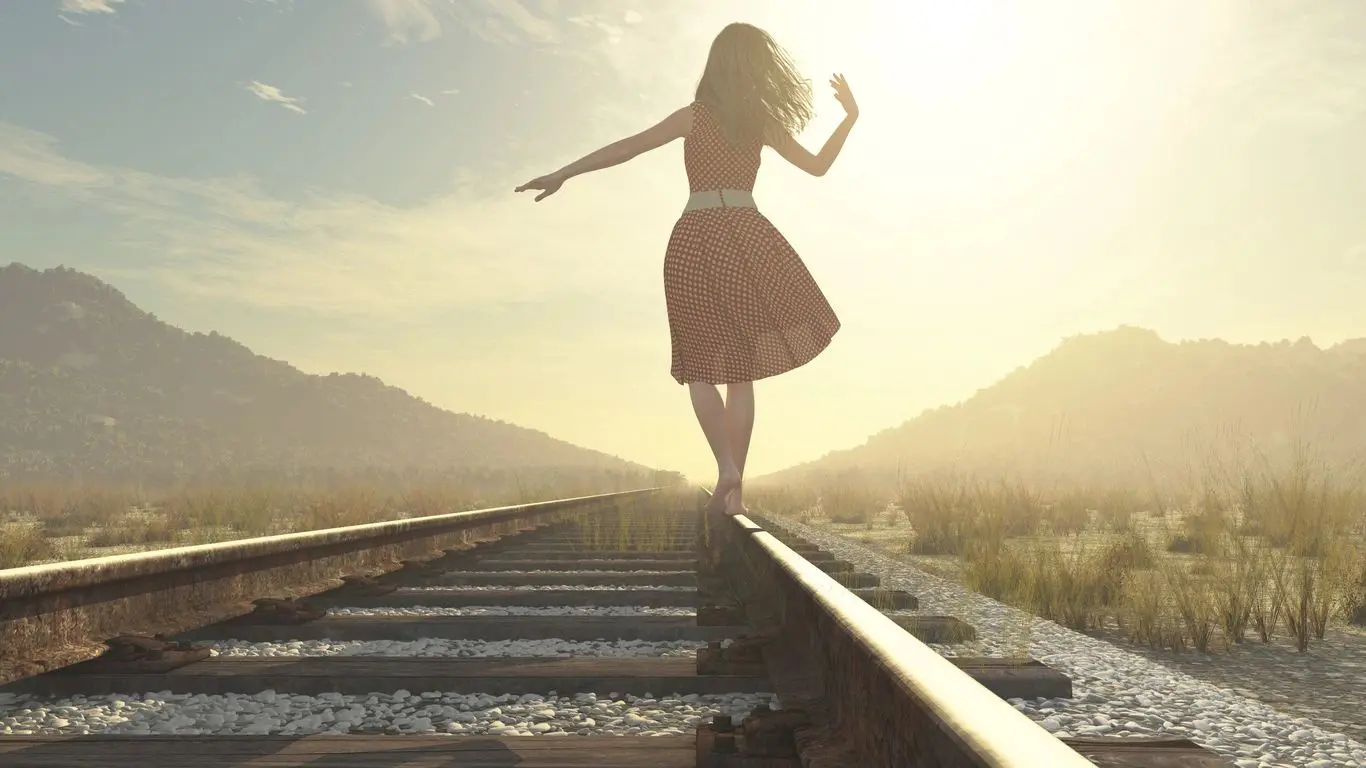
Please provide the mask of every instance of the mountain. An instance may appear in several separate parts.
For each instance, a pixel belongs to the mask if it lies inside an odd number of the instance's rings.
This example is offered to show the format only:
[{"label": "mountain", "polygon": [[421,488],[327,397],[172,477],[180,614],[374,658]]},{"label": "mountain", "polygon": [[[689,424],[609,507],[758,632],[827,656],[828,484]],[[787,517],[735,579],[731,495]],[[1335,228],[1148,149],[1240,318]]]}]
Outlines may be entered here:
[{"label": "mountain", "polygon": [[354,374],[308,375],[285,363],[257,355],[244,346],[216,333],[187,333],[136,307],[114,288],[89,275],[65,268],[38,271],[15,263],[0,269],[0,482],[31,478],[94,478],[155,483],[209,476],[275,475],[296,472],[418,472],[593,469],[648,477],[653,470],[531,430],[478,416],[445,411],[373,377]]},{"label": "mountain", "polygon": [[898,475],[953,468],[984,474],[1007,472],[1054,481],[1147,483],[1154,479],[1171,479],[1208,466],[1211,449],[1226,463],[1237,454],[1247,463],[1259,452],[1272,458],[1288,456],[1294,445],[1306,440],[1317,459],[1342,466],[1355,462],[1366,441],[1366,339],[1353,339],[1323,350],[1307,339],[1242,346],[1215,339],[1168,343],[1149,330],[1121,326],[1115,330],[1065,339],[1053,351],[958,404],[932,409],[901,425],[872,436],[865,444],[755,480],[767,483],[805,482],[856,471],[877,482],[893,482]]}]

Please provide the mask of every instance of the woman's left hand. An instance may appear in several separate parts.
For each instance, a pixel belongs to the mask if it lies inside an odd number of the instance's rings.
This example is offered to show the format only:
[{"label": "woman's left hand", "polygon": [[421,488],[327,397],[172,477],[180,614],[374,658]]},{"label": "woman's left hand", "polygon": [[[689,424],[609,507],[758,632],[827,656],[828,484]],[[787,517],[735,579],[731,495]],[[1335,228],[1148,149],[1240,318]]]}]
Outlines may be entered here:
[{"label": "woman's left hand", "polygon": [[859,109],[848,83],[843,74],[836,74],[831,77],[830,84],[837,100],[845,110],[848,116],[855,119],[859,116]]},{"label": "woman's left hand", "polygon": [[557,173],[552,173],[532,180],[516,188],[514,192],[521,192],[529,190],[541,190],[541,194],[535,196],[534,201],[538,202],[558,191],[565,180]]}]

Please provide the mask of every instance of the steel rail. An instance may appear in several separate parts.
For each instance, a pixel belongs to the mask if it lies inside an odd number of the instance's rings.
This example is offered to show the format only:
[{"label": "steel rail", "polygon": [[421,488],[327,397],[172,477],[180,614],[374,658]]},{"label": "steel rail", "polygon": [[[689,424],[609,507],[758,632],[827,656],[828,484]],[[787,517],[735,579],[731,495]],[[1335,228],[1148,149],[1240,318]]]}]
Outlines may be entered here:
[{"label": "steel rail", "polygon": [[334,586],[337,576],[393,568],[402,558],[421,557],[445,547],[467,546],[470,536],[510,534],[535,521],[658,493],[663,487],[634,490],[173,548],[0,570],[0,683],[92,657],[104,640],[126,632],[176,632],[239,614],[253,599]]},{"label": "steel rail", "polygon": [[87,588],[125,579],[152,577],[179,571],[199,569],[229,562],[239,562],[285,554],[295,555],[313,550],[334,554],[336,549],[365,549],[400,539],[425,538],[515,518],[564,511],[599,502],[619,500],[656,492],[663,489],[651,488],[388,521],[130,553],[0,570],[0,603],[27,599],[54,592]]},{"label": "steel rail", "polygon": [[723,569],[738,558],[748,561],[748,584],[742,585],[744,607],[752,618],[776,631],[777,641],[793,645],[819,681],[819,696],[829,713],[831,729],[871,768],[1095,768],[1091,762],[1042,728],[782,542],[749,517],[708,515],[722,546],[737,549],[715,561]]}]

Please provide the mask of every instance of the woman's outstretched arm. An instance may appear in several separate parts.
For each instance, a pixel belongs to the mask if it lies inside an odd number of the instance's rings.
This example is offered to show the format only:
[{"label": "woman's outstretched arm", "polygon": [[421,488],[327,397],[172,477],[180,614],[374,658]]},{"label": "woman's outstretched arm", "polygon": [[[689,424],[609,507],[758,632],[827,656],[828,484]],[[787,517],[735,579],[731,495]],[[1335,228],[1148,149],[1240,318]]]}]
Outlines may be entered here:
[{"label": "woman's outstretched arm", "polygon": [[769,144],[779,155],[796,167],[814,176],[823,176],[833,164],[840,153],[851,130],[859,115],[858,106],[847,83],[842,75],[832,77],[831,83],[837,99],[845,109],[847,115],[827,140],[818,154],[814,155],[789,135]]},{"label": "woman's outstretched arm", "polygon": [[691,128],[692,118],[692,107],[685,107],[676,111],[657,124],[639,133],[608,145],[560,169],[555,174],[566,180],[572,177],[618,165],[646,152],[656,149],[677,139],[685,137]]},{"label": "woman's outstretched arm", "polygon": [[679,109],[655,125],[641,132],[603,147],[552,173],[538,178],[516,188],[517,192],[529,190],[543,190],[534,200],[539,201],[552,194],[569,178],[591,172],[619,165],[644,153],[658,148],[688,134],[692,126],[692,110],[690,106]]}]

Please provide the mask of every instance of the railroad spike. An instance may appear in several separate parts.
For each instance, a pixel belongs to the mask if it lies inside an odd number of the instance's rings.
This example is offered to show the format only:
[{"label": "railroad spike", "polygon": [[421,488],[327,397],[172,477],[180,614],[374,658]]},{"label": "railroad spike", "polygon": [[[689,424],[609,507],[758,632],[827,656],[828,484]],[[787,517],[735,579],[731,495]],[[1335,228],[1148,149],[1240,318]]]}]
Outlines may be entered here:
[{"label": "railroad spike", "polygon": [[291,598],[262,598],[252,602],[255,607],[252,612],[240,618],[237,623],[281,625],[297,625],[323,618],[327,613],[327,609]]},{"label": "railroad spike", "polygon": [[780,758],[792,758],[798,755],[794,733],[797,729],[811,724],[810,718],[805,711],[797,709],[774,710],[766,703],[759,703],[742,723],[744,754],[751,757]]},{"label": "railroad spike", "polygon": [[389,575],[404,576],[416,576],[424,578],[436,578],[446,574],[446,569],[431,564],[438,558],[430,559],[407,559],[402,561],[402,568]]},{"label": "railroad spike", "polygon": [[349,575],[340,577],[344,584],[341,589],[360,595],[370,597],[376,597],[390,594],[398,590],[398,585],[381,583],[371,576],[365,575]]},{"label": "railroad spike", "polygon": [[106,650],[98,657],[78,666],[83,670],[105,674],[157,674],[167,672],[207,658],[212,655],[210,648],[183,641],[172,641],[159,634],[150,636],[134,634],[124,634],[105,640]]}]

